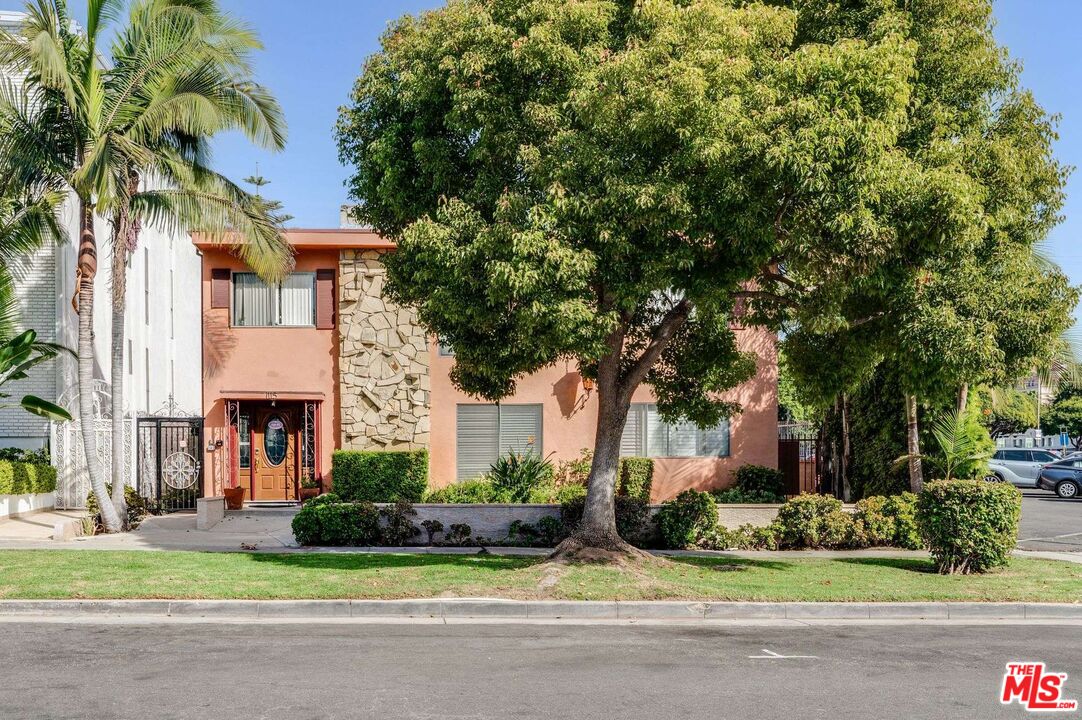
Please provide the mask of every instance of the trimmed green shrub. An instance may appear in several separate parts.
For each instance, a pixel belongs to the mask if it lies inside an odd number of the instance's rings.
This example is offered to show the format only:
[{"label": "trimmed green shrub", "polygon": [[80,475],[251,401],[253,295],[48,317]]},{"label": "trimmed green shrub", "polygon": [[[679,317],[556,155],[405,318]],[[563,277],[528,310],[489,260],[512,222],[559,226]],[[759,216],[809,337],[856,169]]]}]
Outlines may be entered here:
[{"label": "trimmed green shrub", "polygon": [[654,469],[654,462],[652,458],[640,457],[625,457],[620,460],[617,479],[617,495],[630,497],[648,503],[650,499]]},{"label": "trimmed green shrub", "polygon": [[[649,514],[649,505],[641,500],[625,496],[614,497],[616,529],[621,538],[634,545],[642,546],[650,542],[651,530],[648,522]],[[573,498],[561,504],[560,517],[564,530],[568,533],[573,532],[582,519],[585,505],[585,493],[581,496]]]},{"label": "trimmed green shrub", "polygon": [[740,549],[757,550],[778,550],[778,542],[774,526],[755,526],[748,523],[739,527],[735,533],[735,541],[733,546]]},{"label": "trimmed green shrub", "polygon": [[49,464],[41,464],[0,460],[0,495],[11,494],[29,494],[54,492],[56,487],[56,469]]},{"label": "trimmed green shrub", "polygon": [[545,483],[552,483],[555,470],[549,461],[532,452],[522,454],[510,452],[500,457],[493,463],[487,476],[497,490],[508,493],[512,502],[521,503],[529,502],[532,491]]},{"label": "trimmed green shrub", "polygon": [[995,567],[1006,565],[1017,542],[1018,524],[1021,511],[1021,493],[1011,485],[1004,483],[989,483],[982,480],[935,481],[926,485],[917,500],[917,523],[940,572],[946,574],[980,573]]},{"label": "trimmed green shrub", "polygon": [[738,468],[735,473],[736,486],[747,496],[754,496],[772,499],[759,501],[777,503],[784,502],[784,477],[779,470],[765,466],[746,464]]},{"label": "trimmed green shrub", "polygon": [[771,494],[751,493],[745,491],[738,487],[734,487],[723,490],[715,490],[710,492],[718,504],[776,504],[784,502],[784,497],[776,496]]},{"label": "trimmed green shrub", "polygon": [[333,453],[332,467],[333,491],[346,502],[394,502],[401,500],[420,502],[427,486],[428,468],[428,454],[426,450],[408,451],[337,451]]},{"label": "trimmed green shrub", "polygon": [[663,504],[658,513],[656,519],[662,542],[667,549],[683,549],[697,546],[705,538],[712,535],[718,527],[718,512],[715,500],[709,493],[692,490],[685,490],[674,499]]},{"label": "trimmed green shrub", "polygon": [[17,463],[25,463],[35,465],[51,465],[51,460],[49,451],[45,449],[40,449],[32,450],[20,448],[9,447],[7,448],[0,448],[0,461],[7,461]]},{"label": "trimmed green shrub", "polygon": [[369,546],[378,544],[380,539],[380,513],[372,503],[340,503],[334,504],[325,502],[321,504],[305,504],[293,519],[292,528],[295,538],[301,545],[314,546]]},{"label": "trimmed green shrub", "polygon": [[884,506],[884,512],[894,519],[895,532],[892,544],[896,547],[915,550],[925,547],[916,519],[917,505],[917,495],[908,491],[887,497]]},{"label": "trimmed green shrub", "polygon": [[304,502],[304,506],[308,507],[329,504],[337,504],[342,502],[341,498],[336,493],[325,493],[309,499]]},{"label": "trimmed green shrub", "polygon": [[556,502],[562,506],[566,503],[579,499],[584,500],[587,493],[587,488],[583,485],[572,484],[560,486],[557,491],[556,498]]},{"label": "trimmed green shrub", "polygon": [[856,504],[855,519],[861,523],[866,546],[886,546],[893,545],[896,533],[894,517],[886,512],[886,498],[879,496],[875,496],[860,500]]},{"label": "trimmed green shrub", "polygon": [[491,481],[485,478],[479,478],[453,483],[441,488],[428,490],[424,495],[423,503],[450,504],[472,504],[511,503],[510,493],[501,489],[497,489]]},{"label": "trimmed green shrub", "polygon": [[[845,533],[844,521],[837,513],[848,516],[842,509],[841,501],[828,496],[805,493],[789,500],[780,508],[774,526],[780,547],[793,548],[808,548],[828,547]],[[850,526],[853,519],[849,518]]]}]

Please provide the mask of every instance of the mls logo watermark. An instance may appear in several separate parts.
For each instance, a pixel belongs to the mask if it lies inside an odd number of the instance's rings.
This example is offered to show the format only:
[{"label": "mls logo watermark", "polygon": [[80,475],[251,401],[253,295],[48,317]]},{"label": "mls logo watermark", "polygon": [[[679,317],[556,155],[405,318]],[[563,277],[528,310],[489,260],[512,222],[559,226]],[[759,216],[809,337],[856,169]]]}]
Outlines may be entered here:
[{"label": "mls logo watermark", "polygon": [[1078,706],[1077,700],[1062,698],[1064,687],[1068,676],[1064,673],[1046,672],[1044,662],[1013,662],[1006,665],[1000,699],[1001,703],[1007,705],[1016,701],[1029,711],[1075,711]]}]

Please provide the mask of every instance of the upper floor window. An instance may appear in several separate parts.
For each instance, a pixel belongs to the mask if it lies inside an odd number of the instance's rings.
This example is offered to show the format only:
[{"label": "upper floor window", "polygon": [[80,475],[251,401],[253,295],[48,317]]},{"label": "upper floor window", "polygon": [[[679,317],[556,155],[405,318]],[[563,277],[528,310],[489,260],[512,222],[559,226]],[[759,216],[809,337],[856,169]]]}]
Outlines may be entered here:
[{"label": "upper floor window", "polygon": [[661,457],[727,457],[730,452],[730,431],[728,419],[724,419],[714,428],[701,429],[692,422],[684,422],[673,425],[663,421],[658,413],[656,405],[648,403],[633,403],[629,411],[621,441],[621,456]]},{"label": "upper floor window", "polygon": [[244,327],[267,327],[278,326],[311,327],[316,325],[315,272],[294,272],[277,285],[268,285],[254,273],[233,273],[233,325]]}]

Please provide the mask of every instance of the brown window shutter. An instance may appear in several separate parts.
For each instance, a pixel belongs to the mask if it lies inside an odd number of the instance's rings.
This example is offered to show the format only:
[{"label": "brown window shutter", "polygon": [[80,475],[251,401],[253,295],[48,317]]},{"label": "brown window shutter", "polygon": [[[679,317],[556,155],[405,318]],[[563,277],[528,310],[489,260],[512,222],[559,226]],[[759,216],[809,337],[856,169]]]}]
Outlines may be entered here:
[{"label": "brown window shutter", "polygon": [[216,268],[211,270],[211,308],[229,308],[230,304],[230,295],[231,271],[227,268]]},{"label": "brown window shutter", "polygon": [[321,269],[316,271],[316,327],[320,329],[332,329],[335,325],[335,278],[336,270]]}]

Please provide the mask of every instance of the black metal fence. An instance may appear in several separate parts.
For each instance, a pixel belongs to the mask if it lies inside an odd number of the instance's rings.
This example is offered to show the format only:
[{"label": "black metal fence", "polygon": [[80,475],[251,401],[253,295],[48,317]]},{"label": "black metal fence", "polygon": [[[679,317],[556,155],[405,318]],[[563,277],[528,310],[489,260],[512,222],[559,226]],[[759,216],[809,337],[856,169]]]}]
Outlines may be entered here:
[{"label": "black metal fence", "polygon": [[138,450],[137,473],[139,493],[152,502],[163,512],[171,512],[196,509],[196,499],[202,496],[203,480],[202,454],[203,432],[203,418],[146,417],[138,419]]}]

